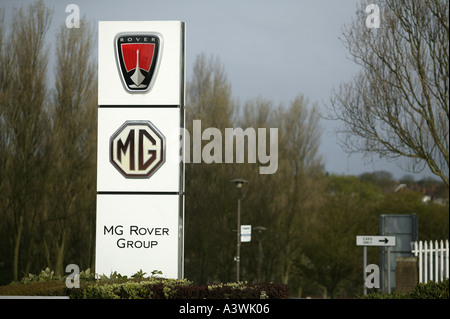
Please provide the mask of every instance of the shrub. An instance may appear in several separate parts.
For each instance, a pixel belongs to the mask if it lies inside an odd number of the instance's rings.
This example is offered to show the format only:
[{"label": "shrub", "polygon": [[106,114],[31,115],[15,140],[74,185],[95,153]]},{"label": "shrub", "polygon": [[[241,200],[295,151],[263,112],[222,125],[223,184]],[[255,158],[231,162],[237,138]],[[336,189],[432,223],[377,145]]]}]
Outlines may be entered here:
[{"label": "shrub", "polygon": [[73,293],[69,296],[74,299],[270,299],[280,299],[288,297],[288,289],[287,285],[273,284],[274,283],[258,284],[248,283],[244,282],[220,284],[208,286],[197,286],[186,280],[163,279],[159,278],[157,279],[145,280],[138,282],[110,283],[104,284],[92,284],[83,289],[72,289]]},{"label": "shrub", "polygon": [[355,298],[362,299],[449,299],[449,279],[445,279],[444,281],[438,282],[430,281],[426,283],[421,283],[416,286],[410,293],[400,293],[396,292],[390,293],[374,293],[366,295],[358,296]]},{"label": "shrub", "polygon": [[25,283],[42,282],[56,280],[60,280],[61,278],[60,276],[56,276],[54,275],[54,271],[52,271],[47,267],[46,269],[41,271],[38,275],[30,274],[27,275],[23,277],[20,281],[20,283],[27,284]]},{"label": "shrub", "polygon": [[440,282],[436,282],[432,281],[426,283],[418,284],[415,288],[410,294],[412,299],[449,299],[449,279]]},{"label": "shrub", "polygon": [[15,283],[5,286],[0,286],[0,295],[21,296],[68,296],[68,289],[64,282],[54,280],[52,281],[46,281],[27,283],[28,284]]},{"label": "shrub", "polygon": [[48,268],[37,275],[28,274],[20,282],[0,287],[0,295],[35,296],[68,296],[72,299],[283,299],[289,296],[288,285],[272,283],[251,283],[245,282],[216,284],[207,286],[198,286],[186,279],[177,280],[155,277],[156,272],[146,279],[142,270],[129,278],[113,272],[109,277],[103,276],[96,280],[89,270],[80,274],[80,288],[74,288],[70,289],[66,287],[65,277],[56,277]]}]

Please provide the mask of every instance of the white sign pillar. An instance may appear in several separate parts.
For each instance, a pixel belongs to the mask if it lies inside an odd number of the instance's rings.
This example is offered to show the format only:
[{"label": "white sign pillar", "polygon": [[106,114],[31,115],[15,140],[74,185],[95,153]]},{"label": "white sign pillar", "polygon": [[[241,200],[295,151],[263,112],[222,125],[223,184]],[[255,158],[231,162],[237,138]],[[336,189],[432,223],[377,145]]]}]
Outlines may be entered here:
[{"label": "white sign pillar", "polygon": [[177,21],[103,21],[99,23],[98,68],[98,119],[96,261],[95,271],[97,275],[109,275],[114,272],[130,276],[141,270],[148,275],[155,271],[162,272],[162,278],[184,278],[184,164],[181,144],[185,118],[185,23]]}]

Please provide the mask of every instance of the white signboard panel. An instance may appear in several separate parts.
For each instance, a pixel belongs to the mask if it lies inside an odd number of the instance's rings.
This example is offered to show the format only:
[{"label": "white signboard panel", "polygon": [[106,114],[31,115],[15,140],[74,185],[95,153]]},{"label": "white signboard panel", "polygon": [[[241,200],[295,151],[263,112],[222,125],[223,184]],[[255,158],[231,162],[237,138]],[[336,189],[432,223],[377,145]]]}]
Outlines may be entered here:
[{"label": "white signboard panel", "polygon": [[251,225],[241,225],[241,242],[250,242],[251,240]]},{"label": "white signboard panel", "polygon": [[180,188],[180,113],[180,108],[98,108],[98,125],[97,192],[115,191],[160,192],[178,192]]},{"label": "white signboard panel", "polygon": [[[145,105],[149,106],[166,105],[184,105],[184,71],[182,67],[184,63],[184,23],[177,21],[100,21],[99,26],[98,59],[98,105]],[[145,59],[141,48],[140,59],[136,51],[137,59],[134,55],[129,59],[133,65],[123,65],[122,67],[131,74],[131,70],[136,67],[136,61],[141,62],[139,66],[142,70],[147,71],[152,70],[154,79],[147,90],[140,92],[130,91],[135,84],[129,86],[125,85],[121,68],[122,59],[117,55],[117,42],[119,38],[131,45],[135,45],[138,40],[139,44],[158,45],[158,50],[155,54],[154,65],[149,59]],[[144,77],[144,72],[134,72],[133,77],[136,84],[140,84]],[[148,62],[148,69],[144,64]]]},{"label": "white signboard panel", "polygon": [[395,236],[376,236],[367,235],[363,236],[356,236],[356,245],[359,246],[394,246],[396,245]]},{"label": "white signboard panel", "polygon": [[179,246],[180,224],[179,213],[180,197],[176,195],[97,195],[96,254],[96,273],[100,275],[104,274],[108,276],[115,271],[120,274],[130,276],[141,270],[150,276],[153,270],[161,271],[164,278],[179,278],[178,264],[182,253]]}]

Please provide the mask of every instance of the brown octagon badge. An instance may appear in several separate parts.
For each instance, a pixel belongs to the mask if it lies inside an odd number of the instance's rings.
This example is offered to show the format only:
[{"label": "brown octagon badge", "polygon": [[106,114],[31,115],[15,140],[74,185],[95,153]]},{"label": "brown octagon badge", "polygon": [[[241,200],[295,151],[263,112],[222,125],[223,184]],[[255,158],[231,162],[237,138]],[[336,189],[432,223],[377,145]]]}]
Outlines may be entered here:
[{"label": "brown octagon badge", "polygon": [[165,163],[165,136],[149,121],[127,121],[110,137],[110,161],[115,168],[126,178],[149,178]]}]

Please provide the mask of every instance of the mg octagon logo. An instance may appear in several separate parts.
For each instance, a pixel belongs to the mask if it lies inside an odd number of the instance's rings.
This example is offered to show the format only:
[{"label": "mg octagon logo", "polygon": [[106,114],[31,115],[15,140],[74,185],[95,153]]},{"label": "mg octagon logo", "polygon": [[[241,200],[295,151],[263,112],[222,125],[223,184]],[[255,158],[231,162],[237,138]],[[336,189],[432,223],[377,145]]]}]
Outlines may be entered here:
[{"label": "mg octagon logo", "polygon": [[115,168],[126,178],[149,178],[165,163],[165,136],[149,121],[127,121],[110,137],[110,161]]}]

